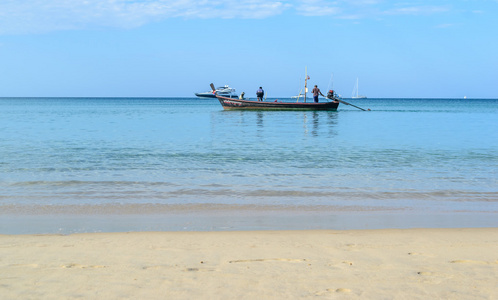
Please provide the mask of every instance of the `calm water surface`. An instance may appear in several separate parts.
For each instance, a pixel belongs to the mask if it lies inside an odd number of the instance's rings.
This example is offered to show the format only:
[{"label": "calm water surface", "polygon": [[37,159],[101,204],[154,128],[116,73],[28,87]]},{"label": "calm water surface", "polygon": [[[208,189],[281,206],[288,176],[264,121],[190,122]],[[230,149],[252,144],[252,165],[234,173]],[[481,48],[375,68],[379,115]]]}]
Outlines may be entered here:
[{"label": "calm water surface", "polygon": [[[450,214],[466,213],[496,216],[498,206],[498,100],[460,99],[389,99],[345,100],[373,111],[366,112],[340,104],[338,112],[320,112],[224,111],[216,100],[189,98],[142,99],[132,98],[0,98],[0,233],[13,232],[10,223],[19,216],[59,216],[60,220],[72,215],[88,217],[125,215],[172,216],[195,212],[200,219],[210,212],[232,215],[248,211],[257,216],[273,211],[278,218],[305,212],[319,214],[324,218],[344,212],[364,214],[386,213],[402,216],[409,214]],[[137,222],[127,230],[142,230],[141,221]],[[492,221],[485,226],[498,226],[498,222]]]}]

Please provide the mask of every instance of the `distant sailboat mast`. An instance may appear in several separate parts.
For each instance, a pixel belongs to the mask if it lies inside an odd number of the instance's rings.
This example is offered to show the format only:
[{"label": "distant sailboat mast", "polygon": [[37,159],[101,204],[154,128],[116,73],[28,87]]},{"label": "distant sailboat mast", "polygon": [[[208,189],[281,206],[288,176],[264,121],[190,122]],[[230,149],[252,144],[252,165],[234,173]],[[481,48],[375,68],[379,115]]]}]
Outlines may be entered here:
[{"label": "distant sailboat mast", "polygon": [[352,98],[357,98],[358,94],[358,90],[359,82],[357,77],[357,81],[355,86],[354,87],[352,95]]},{"label": "distant sailboat mast", "polygon": [[356,97],[360,96],[359,95],[359,80],[357,76],[356,91]]},{"label": "distant sailboat mast", "polygon": [[357,81],[355,86],[353,90],[352,97],[353,98],[367,98],[366,96],[360,95],[359,94],[359,81],[357,76]]},{"label": "distant sailboat mast", "polygon": [[334,88],[333,83],[333,74],[332,72],[331,77],[329,83],[327,87],[327,90],[330,90]]}]

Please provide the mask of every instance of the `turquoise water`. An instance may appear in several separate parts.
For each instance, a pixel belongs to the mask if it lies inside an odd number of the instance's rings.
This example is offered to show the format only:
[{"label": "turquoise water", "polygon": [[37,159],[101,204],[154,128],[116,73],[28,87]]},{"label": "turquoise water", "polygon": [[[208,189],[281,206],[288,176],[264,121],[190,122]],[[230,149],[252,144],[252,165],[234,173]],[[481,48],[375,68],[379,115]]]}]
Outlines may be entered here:
[{"label": "turquoise water", "polygon": [[[343,214],[400,216],[394,227],[403,227],[403,215],[472,215],[489,222],[469,225],[497,226],[498,194],[498,100],[482,99],[391,99],[344,100],[373,111],[366,112],[341,104],[337,112],[224,111],[216,100],[189,98],[0,98],[0,233],[17,232],[9,225],[28,216],[48,216],[64,232],[113,229],[107,224],[85,230],[62,219],[75,215],[84,222],[98,216],[115,218],[121,216],[155,218],[156,229],[184,229],[185,220],[161,227],[161,216],[172,218],[195,213],[198,220],[214,214],[232,216],[249,214],[244,225],[233,225],[229,219],[224,226],[237,229],[254,228],[249,224],[269,212],[280,219],[295,215],[310,216],[301,227],[273,224],[262,229],[313,227],[313,216],[321,216],[319,228],[328,228],[327,218]],[[118,227],[125,230],[147,230],[138,220],[128,227]],[[33,221],[23,232],[36,232],[37,223]]]}]

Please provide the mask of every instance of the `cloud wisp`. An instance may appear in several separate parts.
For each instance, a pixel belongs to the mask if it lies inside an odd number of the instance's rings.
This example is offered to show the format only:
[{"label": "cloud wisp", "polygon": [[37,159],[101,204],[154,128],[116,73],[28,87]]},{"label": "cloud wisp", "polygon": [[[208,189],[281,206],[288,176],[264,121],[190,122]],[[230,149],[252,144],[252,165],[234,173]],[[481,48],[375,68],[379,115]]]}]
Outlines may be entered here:
[{"label": "cloud wisp", "polygon": [[339,19],[356,19],[372,17],[400,15],[423,15],[439,13],[449,10],[448,6],[424,5],[399,6],[384,0],[244,0],[237,1],[227,0],[71,0],[2,0],[0,4],[0,34],[15,34],[38,33],[65,30],[72,30],[92,28],[132,28],[139,27],[145,24],[171,18],[197,19],[220,18],[231,19],[229,18],[255,19],[268,18],[289,12],[306,17],[313,17],[328,16]]},{"label": "cloud wisp", "polygon": [[101,27],[131,28],[138,27],[151,22],[169,18],[250,18],[266,18],[282,13],[291,6],[281,1],[253,0],[232,1],[228,0],[216,0],[212,1],[202,0],[76,0],[72,1],[60,0],[3,0],[0,4],[0,34],[33,33]]}]

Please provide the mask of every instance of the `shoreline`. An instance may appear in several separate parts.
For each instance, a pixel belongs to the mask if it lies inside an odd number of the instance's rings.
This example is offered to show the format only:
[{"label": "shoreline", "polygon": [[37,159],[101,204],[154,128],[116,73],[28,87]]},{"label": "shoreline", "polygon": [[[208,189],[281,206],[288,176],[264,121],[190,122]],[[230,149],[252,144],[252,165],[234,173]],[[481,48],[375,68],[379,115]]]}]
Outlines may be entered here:
[{"label": "shoreline", "polygon": [[71,299],[75,298],[142,299],[172,298],[177,299],[224,299],[229,298],[256,299],[308,298],[371,299],[402,298],[419,299],[435,298],[448,299],[463,299],[498,298],[498,288],[495,282],[498,271],[498,228],[432,228],[428,229],[334,230],[246,231],[178,232],[87,233],[66,235],[0,235],[0,294],[4,298]]},{"label": "shoreline", "polygon": [[108,232],[192,231],[235,231],[274,230],[360,230],[383,229],[438,228],[491,228],[498,227],[497,216],[496,212],[433,212],[407,211],[299,211],[295,210],[287,211],[272,210],[268,211],[254,210],[218,210],[178,211],[174,210],[170,212],[125,214],[117,213],[89,214],[55,214],[48,212],[41,212],[37,214],[16,213],[0,214],[0,234],[62,234]]}]

